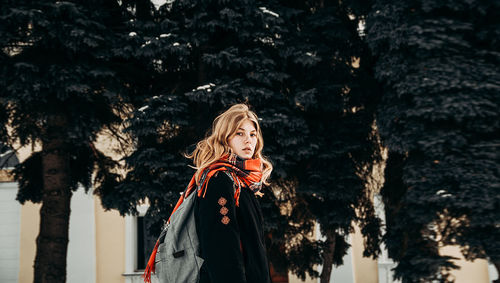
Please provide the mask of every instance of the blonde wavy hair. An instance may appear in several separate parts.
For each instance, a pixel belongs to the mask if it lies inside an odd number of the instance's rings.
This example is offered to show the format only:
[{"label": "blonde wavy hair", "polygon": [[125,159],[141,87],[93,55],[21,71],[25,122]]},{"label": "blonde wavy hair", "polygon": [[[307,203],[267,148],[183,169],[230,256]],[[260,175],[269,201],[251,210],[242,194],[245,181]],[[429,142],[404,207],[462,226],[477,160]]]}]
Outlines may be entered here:
[{"label": "blonde wavy hair", "polygon": [[259,158],[262,162],[262,183],[269,185],[268,179],[273,169],[271,162],[266,159],[262,154],[263,144],[264,146],[263,138],[257,115],[245,104],[235,104],[214,119],[211,130],[207,134],[206,138],[198,142],[195,150],[189,154],[185,154],[186,157],[192,159],[194,164],[193,168],[197,170],[195,174],[195,180],[199,186],[200,173],[207,167],[218,160],[224,155],[230,153],[229,139],[235,135],[238,128],[247,120],[252,122],[257,132],[257,142],[254,154],[253,159]]}]

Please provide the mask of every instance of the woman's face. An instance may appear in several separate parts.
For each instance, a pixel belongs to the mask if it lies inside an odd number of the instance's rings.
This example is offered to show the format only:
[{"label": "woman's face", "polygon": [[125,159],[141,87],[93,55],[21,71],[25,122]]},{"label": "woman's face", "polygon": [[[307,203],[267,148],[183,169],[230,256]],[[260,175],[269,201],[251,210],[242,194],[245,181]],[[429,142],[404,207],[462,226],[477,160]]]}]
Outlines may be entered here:
[{"label": "woman's face", "polygon": [[229,146],[235,154],[244,159],[251,159],[253,156],[257,142],[257,132],[252,122],[248,120],[245,120],[236,131],[228,140]]}]

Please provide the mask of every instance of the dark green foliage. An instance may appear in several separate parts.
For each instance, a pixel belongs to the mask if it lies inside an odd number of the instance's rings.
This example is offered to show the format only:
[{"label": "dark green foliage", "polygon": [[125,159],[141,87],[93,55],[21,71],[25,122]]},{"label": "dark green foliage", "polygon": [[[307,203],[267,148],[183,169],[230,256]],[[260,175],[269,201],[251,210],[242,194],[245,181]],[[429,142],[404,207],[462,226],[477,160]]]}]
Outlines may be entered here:
[{"label": "dark green foliage", "polygon": [[[95,167],[108,170],[119,165],[107,158],[93,146],[98,132],[106,127],[110,130],[121,122],[125,109],[125,103],[135,99],[129,99],[140,86],[132,87],[129,79],[146,67],[138,64],[133,72],[128,71],[126,60],[136,55],[127,53],[129,35],[126,29],[128,15],[116,2],[108,1],[57,2],[45,1],[30,2],[8,1],[3,4],[0,33],[2,50],[1,85],[0,105],[2,110],[0,115],[2,130],[8,119],[13,130],[11,136],[4,134],[0,135],[1,142],[8,144],[17,137],[23,146],[44,141],[47,116],[56,113],[63,115],[69,124],[66,143],[70,144],[72,188],[77,190],[77,183],[81,183],[88,191],[92,182],[90,178]],[[42,185],[36,174],[26,174],[35,171],[41,164],[28,159],[26,165],[20,164],[15,179],[28,187],[21,186],[19,198],[21,202],[28,200],[39,202]],[[111,174],[115,179],[119,176]],[[100,9],[94,9],[98,4]]]},{"label": "dark green foliage", "polygon": [[[23,145],[45,140],[46,118],[56,114],[67,119],[72,190],[79,182],[89,189],[91,172],[96,169],[95,191],[101,198],[104,207],[118,209],[121,214],[136,213],[136,205],[147,199],[150,205],[147,216],[152,220],[151,232],[156,235],[194,171],[182,154],[194,149],[194,143],[202,138],[218,113],[237,102],[248,102],[260,116],[265,140],[264,154],[274,163],[273,183],[262,202],[266,218],[265,228],[269,235],[268,248],[274,267],[278,270],[289,269],[303,278],[307,274],[318,276],[313,266],[324,261],[325,243],[309,239],[316,220],[323,231],[334,230],[336,234],[332,262],[339,265],[348,247],[345,238],[352,229],[352,221],[359,222],[368,241],[366,255],[377,255],[380,223],[374,214],[367,187],[373,162],[380,158],[373,133],[374,111],[380,93],[371,80],[370,59],[356,29],[359,18],[349,18],[352,9],[337,2],[267,1],[175,1],[156,10],[148,0],[128,1],[114,1],[30,2],[4,2],[0,16],[1,59],[0,100],[0,134],[5,133],[4,123],[12,118],[13,138],[19,138]],[[130,170],[123,182],[114,170],[118,164],[93,147],[97,132],[106,127],[113,131],[113,125],[122,121],[124,105],[129,102],[138,108],[126,124],[137,150],[125,159]],[[16,177],[21,185],[19,201],[41,201],[42,177],[34,173],[42,162],[36,153],[17,168]],[[282,216],[279,208],[289,204],[289,212]],[[1,142],[10,143],[6,135],[0,135]],[[353,61],[362,57],[360,66],[353,66]]]},{"label": "dark green foliage", "polygon": [[[282,121],[287,118],[274,110],[280,107],[286,110],[286,106],[277,104],[273,107],[273,101],[282,101],[277,91],[282,75],[276,68],[277,49],[269,43],[262,42],[258,39],[274,35],[274,17],[264,14],[254,2],[217,3],[216,1],[199,2],[177,1],[169,8],[163,6],[149,23],[154,28],[150,30],[151,42],[140,49],[150,49],[154,56],[148,61],[155,64],[155,77],[159,78],[144,108],[140,108],[130,122],[130,130],[137,140],[137,151],[127,158],[127,162],[133,168],[120,188],[120,194],[130,195],[128,206],[122,206],[121,213],[135,212],[135,201],[148,197],[151,205],[147,215],[154,216],[158,223],[167,218],[181,191],[195,172],[187,167],[190,162],[183,157],[182,153],[192,150],[194,143],[202,138],[218,112],[228,105],[243,101],[249,101],[261,116],[266,116],[257,107],[267,104],[272,106],[268,111],[268,118],[263,118],[263,124]],[[264,28],[267,21],[271,30]],[[143,20],[143,26],[149,25]],[[153,232],[159,229],[158,224]]]},{"label": "dark green foliage", "polygon": [[[39,203],[42,199],[42,194],[43,182],[41,169],[41,154],[42,153],[38,152],[33,154],[28,158],[14,170],[15,178],[19,184],[19,191],[17,195],[17,200],[23,205],[27,200],[31,201],[35,203]],[[23,176],[30,176],[27,178],[23,178]]]},{"label": "dark green foliage", "polygon": [[[333,264],[340,265],[348,247],[346,237],[352,230],[352,221],[358,221],[367,240],[366,256],[378,254],[379,220],[375,217],[369,191],[366,184],[370,178],[371,166],[381,157],[373,132],[374,110],[379,97],[376,86],[370,75],[369,57],[357,31],[358,19],[349,19],[349,8],[336,2],[325,2],[319,1],[296,4],[296,13],[285,20],[293,26],[288,43],[282,52],[287,60],[285,66],[292,75],[287,90],[300,110],[298,115],[305,121],[307,132],[302,133],[308,144],[303,150],[304,154],[291,172],[298,180],[298,195],[306,200],[311,216],[318,221],[323,235],[328,228],[336,232]],[[354,61],[362,56],[360,66],[353,66]]]},{"label": "dark green foliage", "polygon": [[[141,54],[153,68],[149,97],[129,121],[128,131],[134,136],[137,150],[125,160],[132,170],[118,188],[119,204],[111,194],[105,206],[118,208],[122,214],[135,212],[137,202],[147,198],[151,204],[147,215],[155,220],[150,232],[158,234],[162,219],[167,219],[181,191],[195,172],[187,166],[190,162],[181,155],[192,150],[196,142],[203,138],[215,116],[233,103],[248,102],[261,118],[265,141],[264,154],[269,156],[274,166],[272,191],[268,189],[262,202],[266,217],[266,229],[270,236],[268,245],[273,265],[280,270],[287,268],[302,277],[307,273],[318,276],[312,265],[322,262],[320,256],[323,244],[305,237],[314,230],[313,221],[318,221],[323,229],[335,229],[339,235],[334,263],[340,264],[348,246],[344,239],[351,230],[352,220],[362,222],[363,232],[371,237],[369,254],[376,254],[378,249],[379,222],[375,217],[365,182],[369,177],[371,165],[379,156],[373,135],[374,103],[379,99],[366,65],[354,68],[351,63],[366,52],[356,30],[357,20],[349,20],[346,8],[333,3],[320,7],[319,3],[240,1],[176,1],[170,6],[164,5],[149,18],[133,23],[137,26],[136,35],[148,43],[133,52]],[[284,203],[291,204],[291,212],[283,217],[277,208]]]},{"label": "dark green foliage", "polygon": [[[384,94],[378,113],[377,122],[381,136],[390,153],[386,175],[386,183],[382,191],[386,203],[388,223],[385,241],[391,256],[397,261],[396,276],[406,282],[420,282],[439,277],[438,272],[443,271],[440,281],[447,281],[445,270],[451,266],[448,258],[437,256],[438,244],[459,244],[467,259],[488,257],[493,262],[499,262],[499,241],[500,197],[498,193],[500,173],[498,169],[500,134],[500,84],[498,44],[499,22],[499,3],[494,1],[397,1],[375,1],[366,25],[367,41],[377,59],[375,70],[376,78],[382,83]],[[417,262],[420,268],[415,270]]]},{"label": "dark green foliage", "polygon": [[427,213],[424,207],[418,207],[402,204],[408,201],[407,200],[408,188],[404,185],[403,177],[406,157],[401,154],[390,152],[387,161],[385,173],[385,182],[381,192],[385,206],[387,231],[384,236],[385,244],[389,252],[389,255],[398,265],[396,269],[396,277],[399,273],[405,282],[414,282],[447,279],[439,273],[458,267],[451,262],[452,257],[439,255],[438,246],[436,242],[438,235],[436,229],[429,224],[436,218],[435,213]]},{"label": "dark green foliage", "polygon": [[[22,204],[26,201],[42,202],[40,231],[35,262],[35,281],[61,282],[65,280],[65,258],[67,242],[67,229],[71,191],[77,190],[79,183],[88,191],[92,185],[92,174],[95,169],[112,172],[118,167],[117,163],[93,147],[99,132],[106,127],[112,129],[118,126],[124,116],[125,104],[132,100],[128,99],[132,93],[127,82],[128,76],[121,68],[124,64],[123,40],[128,34],[122,34],[127,18],[118,3],[113,1],[1,1],[0,15],[0,143],[11,146],[18,141],[21,146],[40,146],[42,151],[37,151],[15,168],[15,179],[21,184],[17,198]],[[42,175],[44,159],[55,161],[48,175]],[[59,247],[53,254],[47,255],[42,252],[54,243]],[[13,131],[7,134],[7,123]],[[43,184],[51,184],[52,188],[45,188]],[[97,183],[96,192],[101,187]]]},{"label": "dark green foliage", "polygon": [[[94,139],[96,133],[105,125],[119,122],[120,118],[112,111],[112,107],[121,104],[117,91],[121,90],[120,83],[116,80],[115,73],[110,67],[113,56],[110,52],[111,44],[118,41],[110,26],[103,26],[107,16],[113,16],[106,9],[101,13],[90,12],[92,5],[91,1],[85,2],[87,6],[73,2],[61,2],[53,3],[49,1],[25,2],[14,1],[3,4],[0,33],[2,40],[2,85],[7,86],[2,89],[3,126],[7,119],[12,119],[13,137],[19,137],[22,146],[41,140],[44,134],[45,118],[53,112],[65,115],[71,125],[67,134],[68,142],[73,145],[86,145]],[[2,142],[8,143],[7,135],[2,135]]]}]

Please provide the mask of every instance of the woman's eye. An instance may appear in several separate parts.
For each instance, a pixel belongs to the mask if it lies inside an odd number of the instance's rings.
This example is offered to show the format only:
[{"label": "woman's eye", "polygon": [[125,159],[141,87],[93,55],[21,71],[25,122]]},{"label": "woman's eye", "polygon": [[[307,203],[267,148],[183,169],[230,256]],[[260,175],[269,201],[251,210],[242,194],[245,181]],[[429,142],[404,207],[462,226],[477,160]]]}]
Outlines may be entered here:
[{"label": "woman's eye", "polygon": [[239,132],[235,134],[241,136],[244,134],[240,132]]},{"label": "woman's eye", "polygon": [[251,134],[252,137],[256,136],[256,134]]}]

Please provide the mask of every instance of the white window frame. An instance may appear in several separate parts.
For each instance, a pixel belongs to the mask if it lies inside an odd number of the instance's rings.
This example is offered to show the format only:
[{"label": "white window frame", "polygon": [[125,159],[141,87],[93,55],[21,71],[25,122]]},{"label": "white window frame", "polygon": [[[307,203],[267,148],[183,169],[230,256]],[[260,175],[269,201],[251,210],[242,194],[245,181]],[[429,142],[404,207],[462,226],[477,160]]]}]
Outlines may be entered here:
[{"label": "white window frame", "polygon": [[[149,206],[148,204],[142,204],[137,206],[137,211],[140,213],[136,216],[129,215],[125,216],[125,257],[126,255],[125,264],[125,272],[121,275],[125,277],[125,283],[142,283],[143,281],[142,275],[144,271],[137,271],[137,261],[138,257],[137,252],[137,216],[145,216],[146,213]],[[152,283],[158,282],[155,276],[152,276]]]}]

